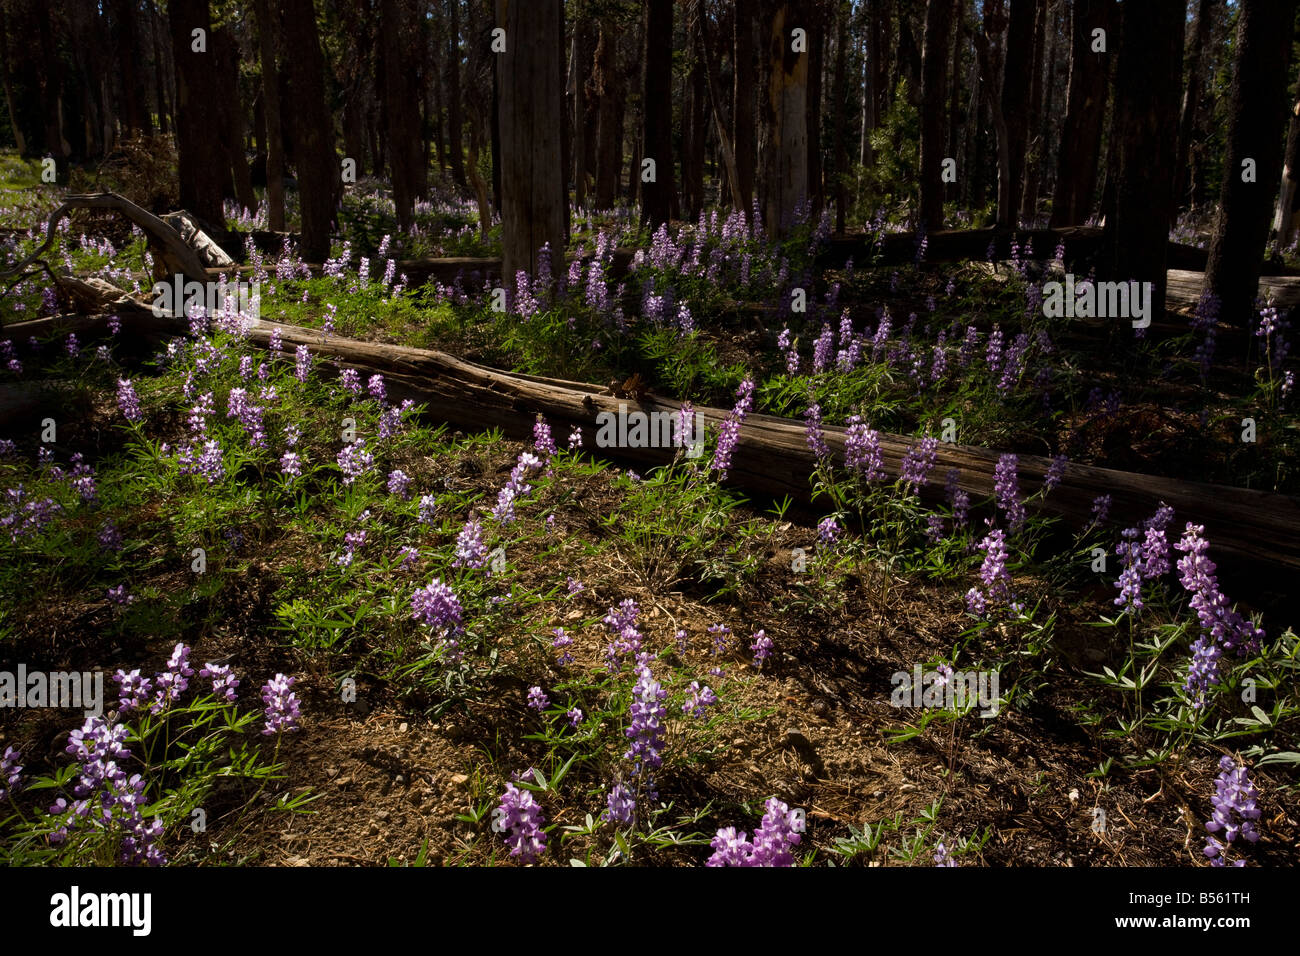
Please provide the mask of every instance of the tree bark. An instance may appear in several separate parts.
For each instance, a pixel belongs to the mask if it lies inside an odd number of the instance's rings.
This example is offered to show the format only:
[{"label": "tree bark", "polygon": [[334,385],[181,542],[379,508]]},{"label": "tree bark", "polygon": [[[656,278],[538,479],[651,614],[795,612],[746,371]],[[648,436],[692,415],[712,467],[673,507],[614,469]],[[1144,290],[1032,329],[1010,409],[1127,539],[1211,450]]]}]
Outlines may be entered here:
[{"label": "tree bark", "polygon": [[136,18],[138,4],[130,0],[114,0],[112,9],[117,28],[116,44],[117,60],[123,94],[123,123],[129,129],[148,134],[152,132],[152,123],[145,105],[144,87],[137,69],[139,58]]},{"label": "tree bark", "polygon": [[341,182],[340,165],[335,149],[332,117],[326,110],[324,98],[324,69],[313,0],[280,0],[283,13],[285,59],[288,69],[293,121],[292,127],[298,176],[298,190],[302,224],[301,253],[308,260],[324,261],[330,254],[330,232]]},{"label": "tree bark", "polygon": [[467,183],[464,165],[462,131],[463,127],[460,78],[461,70],[459,0],[449,0],[448,52],[445,72],[447,93],[448,148],[450,153],[450,167],[453,179],[458,186],[465,187]]},{"label": "tree bark", "polygon": [[283,131],[279,91],[280,83],[276,52],[278,45],[279,24],[277,19],[271,15],[269,0],[254,0],[258,30],[262,77],[262,88],[266,119],[266,168],[268,216],[268,228],[273,231],[285,231]]},{"label": "tree bark", "polygon": [[947,75],[953,21],[953,0],[929,0],[927,5],[924,38],[921,87],[920,169],[920,219],[927,230],[942,229],[943,223],[944,185],[942,181],[942,165],[944,158],[944,109],[948,92]]},{"label": "tree bark", "polygon": [[[1293,33],[1295,0],[1240,0],[1236,36],[1236,64],[1233,77],[1223,178],[1214,233],[1209,248],[1206,287],[1220,297],[1220,319],[1229,324],[1247,327],[1254,313],[1254,301],[1266,247],[1274,187],[1281,173],[1282,147],[1281,133],[1287,106],[1285,85]],[[1249,182],[1243,164],[1252,160],[1255,168]]]},{"label": "tree bark", "polygon": [[[206,223],[218,227],[224,226],[222,195],[223,168],[227,170],[225,150],[212,142],[212,131],[222,129],[220,104],[216,89],[209,79],[214,69],[213,39],[208,0],[172,0],[169,9],[173,54],[176,65],[178,169],[181,205]],[[203,30],[205,52],[195,52],[193,30]]]},{"label": "tree bark", "polygon": [[1175,177],[1175,196],[1176,212],[1185,209],[1189,205],[1190,159],[1200,105],[1203,63],[1206,48],[1209,44],[1214,14],[1215,0],[1198,0],[1196,18],[1192,25],[1186,56],[1188,67],[1188,78],[1182,101],[1178,135],[1178,146],[1174,169]]},{"label": "tree bark", "polygon": [[380,8],[383,63],[384,114],[389,150],[393,197],[399,232],[409,232],[413,225],[414,204],[420,192],[419,184],[420,170],[426,165],[419,119],[419,101],[413,80],[417,66],[412,47],[418,33],[408,0],[381,0]]},{"label": "tree bark", "polygon": [[619,175],[622,164],[622,129],[621,116],[623,108],[622,90],[617,61],[617,40],[619,32],[617,24],[613,19],[601,20],[595,56],[593,76],[598,104],[595,192],[594,200],[597,210],[607,210],[613,208],[618,189]]},{"label": "tree bark", "polygon": [[807,112],[809,53],[793,51],[793,30],[809,23],[804,4],[798,0],[763,0],[764,84],[759,106],[759,152],[762,162],[762,178],[759,189],[767,234],[771,237],[783,236],[793,223],[796,210],[809,201],[809,181],[807,135]]},{"label": "tree bark", "polygon": [[[1092,52],[1094,29],[1111,30],[1113,0],[1074,0],[1072,12],[1072,34],[1066,115],[1061,136],[1061,144],[1050,225],[1054,227],[1083,224],[1091,213],[1096,185],[1106,97],[1110,53]],[[1108,37],[1108,51],[1112,50],[1113,37]]]},{"label": "tree bark", "polygon": [[559,5],[549,2],[525,3],[497,0],[497,23],[506,29],[506,51],[496,56],[500,95],[499,115],[502,167],[503,266],[508,284],[520,270],[536,276],[538,251],[549,242],[551,262],[559,262],[564,250],[564,182],[561,139],[556,119],[562,116],[563,93],[558,62],[563,31]]},{"label": "tree bark", "polygon": [[1176,146],[1177,106],[1181,91],[1185,0],[1150,0],[1140,4],[1125,4],[1115,88],[1116,101],[1111,135],[1114,148],[1114,200],[1105,210],[1105,239],[1097,273],[1104,278],[1152,283],[1151,317],[1157,320],[1164,317],[1168,236],[1173,219],[1173,183],[1170,175]]},{"label": "tree bark", "polygon": [[[733,28],[733,84],[731,141],[734,159],[735,185],[733,189],[733,204],[747,217],[751,217],[756,175],[755,100],[755,66],[754,30],[757,11],[756,0],[736,0]],[[721,104],[716,91],[712,91],[715,120],[721,123]],[[714,73],[710,66],[710,61],[705,60],[711,83]],[[724,140],[722,127],[718,126],[720,140]],[[707,17],[707,10],[701,10],[701,16]],[[707,23],[702,23],[702,29],[707,30]],[[704,56],[710,55],[706,48]]]},{"label": "tree bark", "polygon": [[1042,142],[1039,134],[1042,118],[1043,84],[1043,66],[1045,51],[1045,38],[1051,3],[1044,3],[1037,8],[1034,19],[1029,103],[1026,118],[1026,134],[1019,217],[1023,224],[1032,225],[1036,217]]},{"label": "tree bark", "polygon": [[641,222],[652,230],[679,214],[674,172],[674,152],[672,146],[672,36],[673,0],[644,0],[645,23],[642,53],[642,79],[643,159],[653,159],[655,163],[655,179],[649,183],[641,176],[642,205]]}]

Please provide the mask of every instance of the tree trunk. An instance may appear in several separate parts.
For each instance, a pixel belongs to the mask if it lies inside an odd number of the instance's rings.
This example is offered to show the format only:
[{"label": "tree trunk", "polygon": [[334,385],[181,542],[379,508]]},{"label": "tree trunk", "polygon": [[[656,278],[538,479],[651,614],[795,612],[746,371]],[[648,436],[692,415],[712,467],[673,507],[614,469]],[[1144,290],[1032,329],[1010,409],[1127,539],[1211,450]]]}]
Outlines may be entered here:
[{"label": "tree trunk", "polygon": [[136,23],[137,4],[131,0],[114,0],[112,9],[117,28],[116,32],[117,62],[123,94],[123,122],[128,129],[148,134],[152,132],[152,123],[145,105],[145,91],[136,67],[140,61]]},{"label": "tree trunk", "polygon": [[984,32],[975,31],[974,37],[979,58],[981,76],[980,85],[994,125],[997,153],[997,225],[1003,229],[1015,229],[1017,209],[1014,199],[1014,178],[1010,134],[1002,105],[1000,93],[1002,70],[1002,56],[999,37],[1006,21],[1002,0],[984,0]]},{"label": "tree trunk", "polygon": [[506,51],[496,57],[500,93],[499,114],[502,166],[503,267],[508,285],[519,270],[536,276],[538,251],[549,242],[552,264],[561,261],[564,248],[564,182],[561,139],[556,119],[562,116],[563,92],[557,59],[562,48],[562,24],[559,5],[551,2],[524,3],[497,0],[497,23],[506,29]]},{"label": "tree trunk", "polygon": [[798,0],[763,0],[764,82],[759,107],[759,152],[762,162],[762,177],[759,188],[767,234],[771,237],[783,236],[793,223],[796,210],[809,201],[809,181],[807,135],[807,110],[809,53],[793,51],[793,31],[809,22],[804,4]]},{"label": "tree trunk", "polygon": [[1114,203],[1106,208],[1105,239],[1097,271],[1103,278],[1153,283],[1149,315],[1154,321],[1164,318],[1168,236],[1173,218],[1173,184],[1170,174],[1176,148],[1177,106],[1181,91],[1183,41],[1182,32],[1186,9],[1184,0],[1151,0],[1138,4],[1125,4],[1115,88],[1116,100],[1111,136],[1116,150]]},{"label": "tree trunk", "polygon": [[1279,255],[1290,245],[1295,235],[1297,218],[1296,209],[1300,191],[1296,188],[1300,182],[1300,79],[1293,94],[1295,102],[1289,124],[1282,173],[1282,185],[1279,195],[1273,225],[1275,233],[1275,249]]},{"label": "tree trunk", "polygon": [[1019,219],[1027,225],[1032,225],[1036,219],[1039,178],[1042,152],[1042,141],[1039,135],[1042,117],[1043,87],[1043,66],[1045,52],[1047,25],[1050,15],[1050,3],[1038,6],[1034,20],[1029,105],[1026,120],[1026,138]]},{"label": "tree trunk", "polygon": [[586,82],[591,51],[589,22],[583,18],[578,18],[574,23],[570,58],[573,132],[572,151],[575,207],[580,210],[587,206],[586,160],[587,156]]},{"label": "tree trunk", "polygon": [[807,17],[806,23],[808,50],[808,85],[806,97],[807,158],[810,220],[815,223],[824,206],[824,188],[821,149],[821,107],[826,35],[825,0],[808,0],[806,5]]},{"label": "tree trunk", "polygon": [[242,208],[251,212],[256,210],[257,202],[251,181],[251,174],[245,150],[246,125],[239,87],[239,51],[238,44],[229,27],[223,27],[213,33],[210,39],[214,68],[211,81],[216,88],[225,122],[222,127],[226,130],[227,152],[234,189],[234,197]]},{"label": "tree trunk", "polygon": [[849,170],[848,137],[847,130],[849,103],[847,88],[847,57],[849,41],[848,25],[851,14],[851,4],[840,0],[835,5],[835,55],[833,72],[831,109],[834,117],[833,138],[833,169],[835,205],[835,232],[841,233],[845,232],[848,200],[847,181]]},{"label": "tree trunk", "polygon": [[1209,44],[1214,15],[1215,0],[1199,0],[1195,20],[1192,26],[1186,57],[1188,62],[1188,76],[1187,85],[1183,95],[1178,134],[1178,144],[1174,170],[1176,212],[1185,209],[1189,205],[1190,160],[1201,96],[1203,63],[1206,48]]},{"label": "tree trunk", "polygon": [[661,224],[679,215],[675,183],[672,141],[672,72],[673,0],[645,0],[645,21],[642,51],[643,81],[643,97],[642,101],[644,153],[642,163],[652,159],[655,164],[654,181],[648,182],[641,175],[642,208],[641,221],[653,231]]},{"label": "tree trunk", "polygon": [[1025,157],[1031,118],[1029,112],[1036,0],[1010,0],[1001,100],[1001,107],[1007,130],[1011,189],[1010,200],[1015,211],[1013,218],[1019,213],[1024,186]]},{"label": "tree trunk", "polygon": [[461,66],[459,9],[461,0],[449,0],[448,5],[449,10],[448,53],[445,73],[447,94],[448,148],[450,152],[450,167],[453,179],[458,186],[465,187],[467,183],[464,166],[462,132],[463,126],[460,81]]},{"label": "tree trunk", "polygon": [[166,93],[170,86],[164,81],[165,70],[164,57],[165,49],[159,38],[161,17],[156,3],[150,0],[149,6],[150,16],[150,35],[154,58],[155,97],[157,102],[159,132],[163,135],[168,135],[172,125],[169,121],[170,109]]},{"label": "tree trunk", "polygon": [[278,18],[271,16],[269,0],[255,0],[256,17],[258,28],[262,78],[262,88],[266,119],[266,195],[268,207],[268,228],[272,231],[285,231],[283,131],[279,90],[280,84],[276,53],[279,30]]},{"label": "tree trunk", "polygon": [[413,226],[414,203],[420,192],[419,185],[420,170],[425,164],[419,117],[419,101],[413,82],[417,65],[411,46],[418,34],[408,0],[381,0],[380,9],[383,64],[384,113],[389,149],[393,197],[398,228],[402,232],[409,232]]},{"label": "tree trunk", "polygon": [[297,164],[299,201],[302,221],[300,248],[303,256],[311,261],[324,261],[330,255],[330,231],[335,212],[337,192],[341,184],[340,167],[334,144],[333,122],[324,102],[324,70],[313,0],[280,0],[283,13],[285,61],[288,68],[293,137]]},{"label": "tree trunk", "polygon": [[1113,0],[1073,0],[1072,33],[1066,115],[1062,130],[1060,151],[1050,224],[1054,227],[1083,224],[1091,213],[1096,186],[1107,86],[1108,68],[1113,49],[1108,45],[1108,53],[1092,52],[1094,29],[1111,31]]},{"label": "tree trunk", "polygon": [[621,117],[623,106],[617,59],[617,41],[619,30],[615,20],[601,20],[593,73],[598,106],[595,191],[594,201],[597,209],[606,210],[613,208],[618,189],[619,176],[622,164],[622,130]]},{"label": "tree trunk", "polygon": [[[228,177],[225,150],[212,142],[213,132],[222,130],[220,103],[216,88],[210,80],[213,69],[212,30],[207,0],[172,0],[169,9],[173,54],[176,65],[178,168],[181,206],[211,226],[224,226],[222,195],[223,170]],[[206,52],[195,52],[192,31],[202,29]]]},{"label": "tree trunk", "polygon": [[[736,0],[733,28],[733,82],[731,142],[734,155],[735,172],[734,203],[747,218],[751,218],[756,175],[755,100],[755,61],[754,30],[757,13],[756,0]],[[714,94],[715,120],[720,116],[721,103]],[[700,16],[707,16],[707,10],[702,10]]]},{"label": "tree trunk", "polygon": [[704,204],[705,140],[709,115],[704,69],[696,35],[699,29],[698,18],[690,18],[687,27],[687,61],[689,65],[683,80],[684,92],[682,112],[682,190],[681,201],[683,218],[694,222]]},{"label": "tree trunk", "polygon": [[[1240,0],[1236,36],[1236,64],[1233,76],[1223,178],[1214,233],[1209,248],[1206,287],[1220,297],[1222,322],[1245,327],[1250,323],[1266,248],[1274,185],[1280,178],[1282,155],[1281,127],[1286,115],[1286,81],[1293,31],[1295,0]],[[1255,167],[1251,171],[1243,166],[1248,162]]]},{"label": "tree trunk", "polygon": [[944,110],[947,94],[947,74],[953,17],[953,0],[929,0],[927,5],[924,38],[921,89],[920,166],[920,220],[928,231],[943,228],[944,185],[942,181],[942,165],[944,158]]}]

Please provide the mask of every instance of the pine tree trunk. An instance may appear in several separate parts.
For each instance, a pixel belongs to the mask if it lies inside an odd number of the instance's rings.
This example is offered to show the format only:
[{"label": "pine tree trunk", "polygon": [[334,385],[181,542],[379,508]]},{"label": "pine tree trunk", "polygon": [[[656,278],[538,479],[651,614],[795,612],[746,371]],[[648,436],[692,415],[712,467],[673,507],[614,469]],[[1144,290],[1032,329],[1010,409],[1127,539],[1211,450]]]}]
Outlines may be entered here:
[{"label": "pine tree trunk", "polygon": [[268,215],[268,226],[271,231],[285,231],[285,211],[283,178],[284,166],[282,126],[279,90],[279,75],[276,55],[279,29],[277,17],[271,16],[269,0],[255,0],[262,75],[262,86],[266,117],[266,167]]},{"label": "pine tree trunk", "polygon": [[601,20],[593,74],[598,100],[598,116],[595,189],[594,203],[598,210],[607,210],[613,208],[618,190],[619,176],[622,164],[622,132],[621,117],[623,107],[621,81],[618,74],[617,49],[618,28],[614,19]]},{"label": "pine tree trunk", "polygon": [[446,112],[448,124],[448,147],[450,154],[450,167],[453,179],[458,186],[465,187],[467,183],[464,166],[462,133],[463,129],[460,74],[461,70],[459,0],[449,0],[448,53],[445,72],[447,95]]},{"label": "pine tree trunk", "polygon": [[[222,184],[225,155],[224,149],[214,147],[211,134],[222,129],[220,104],[216,89],[209,80],[213,69],[212,30],[207,0],[172,0],[169,9],[173,54],[176,65],[178,169],[181,205],[209,226],[224,226]],[[206,52],[195,52],[192,31],[202,29]]]},{"label": "pine tree trunk", "polygon": [[942,180],[942,164],[944,157],[944,108],[948,91],[947,74],[952,27],[954,22],[953,0],[928,0],[924,36],[921,90],[920,165],[920,219],[927,230],[934,231],[943,228],[943,209],[944,187]]},{"label": "pine tree trunk", "polygon": [[[757,11],[756,0],[736,0],[733,28],[733,84],[731,141],[734,154],[736,182],[733,191],[741,212],[748,218],[751,214],[756,174],[755,103],[755,69],[754,28]],[[715,101],[715,114],[722,105]],[[707,11],[702,11],[700,16],[707,16]]]},{"label": "pine tree trunk", "polygon": [[641,221],[652,230],[679,214],[674,172],[674,152],[672,146],[672,70],[673,0],[645,0],[645,21],[643,44],[642,106],[644,159],[653,159],[655,163],[655,181],[647,182],[641,177],[642,205]]},{"label": "pine tree trunk", "polygon": [[1103,29],[1111,33],[1113,0],[1073,0],[1071,49],[1066,114],[1061,136],[1061,143],[1050,225],[1055,228],[1083,224],[1091,214],[1097,181],[1098,165],[1107,91],[1107,82],[1113,37],[1107,37],[1109,53],[1093,52],[1093,30]]},{"label": "pine tree trunk", "polygon": [[565,210],[561,136],[556,119],[562,116],[563,94],[558,59],[562,46],[563,29],[559,4],[549,2],[523,3],[497,0],[497,22],[506,29],[506,51],[496,55],[499,90],[499,119],[502,165],[503,270],[509,286],[519,270],[536,276],[538,251],[549,242],[551,263],[561,263],[564,249]]},{"label": "pine tree trunk", "polygon": [[1188,71],[1188,81],[1183,95],[1179,126],[1177,155],[1175,163],[1175,195],[1176,211],[1184,210],[1189,205],[1190,161],[1193,141],[1200,104],[1205,51],[1210,42],[1215,0],[1199,0],[1187,51]]},{"label": "pine tree trunk", "polygon": [[793,51],[793,30],[809,23],[805,5],[799,0],[763,0],[764,73],[759,108],[759,152],[762,163],[759,190],[767,234],[772,237],[783,236],[793,223],[796,210],[809,201],[809,186],[807,122],[809,53]]},{"label": "pine tree trunk", "polygon": [[[1286,120],[1288,103],[1286,85],[1296,0],[1240,0],[1236,36],[1236,64],[1233,77],[1223,176],[1218,214],[1208,253],[1206,288],[1220,297],[1222,321],[1247,328],[1250,324],[1267,242],[1274,186],[1280,178],[1282,158],[1282,125]],[[1244,169],[1245,162],[1253,161],[1254,171]]]},{"label": "pine tree trunk", "polygon": [[1182,72],[1184,0],[1149,0],[1140,4],[1125,4],[1115,85],[1116,101],[1111,136],[1115,149],[1113,202],[1105,208],[1105,233],[1097,274],[1106,279],[1151,282],[1150,317],[1154,322],[1164,317],[1168,235],[1173,219],[1173,185],[1170,173],[1174,159]]},{"label": "pine tree trunk", "polygon": [[301,216],[301,255],[310,261],[325,261],[330,255],[330,232],[336,206],[336,196],[341,185],[340,166],[335,148],[332,118],[326,109],[324,98],[324,68],[313,0],[280,0],[283,15],[285,60],[288,72],[292,123]]}]

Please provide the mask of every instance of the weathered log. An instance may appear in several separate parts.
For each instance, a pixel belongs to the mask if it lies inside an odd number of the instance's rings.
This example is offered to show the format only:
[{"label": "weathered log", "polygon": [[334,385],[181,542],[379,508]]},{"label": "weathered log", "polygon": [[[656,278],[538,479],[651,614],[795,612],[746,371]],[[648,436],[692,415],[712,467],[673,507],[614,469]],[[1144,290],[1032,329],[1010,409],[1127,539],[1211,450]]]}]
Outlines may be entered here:
[{"label": "weathered log", "polygon": [[28,265],[38,260],[52,242],[58,223],[68,211],[78,209],[113,209],[127,217],[147,234],[161,266],[170,274],[181,274],[190,280],[205,282],[209,279],[202,259],[175,228],[124,197],[113,193],[70,194],[48,219],[46,240],[24,260],[2,271],[0,275],[17,275]]},{"label": "weathered log", "polygon": [[[603,412],[676,413],[677,403],[652,393],[640,401],[617,398],[590,384],[503,372],[436,351],[329,337],[316,330],[280,325],[280,337],[286,352],[303,343],[317,356],[372,374],[383,373],[392,396],[425,403],[427,417],[469,430],[499,428],[509,437],[528,440],[537,414],[543,414],[560,435],[575,427],[582,431],[584,448],[597,452],[597,415]],[[1040,505],[1042,512],[1082,525],[1089,520],[1093,501],[1100,495],[1112,496],[1111,518],[1130,524],[1150,516],[1162,500],[1176,509],[1176,531],[1186,520],[1205,525],[1216,555],[1228,556],[1245,566],[1300,571],[1300,500],[1287,495],[1138,474],[1071,463],[1062,482]],[[729,483],[762,495],[809,502],[814,463],[801,422],[753,413],[745,420],[729,473]],[[951,443],[938,445],[937,463],[927,495],[936,496],[948,468],[960,469],[959,487],[976,497],[991,496],[999,452]],[[88,340],[108,330],[103,316],[36,320],[12,325],[7,331],[22,337],[74,330]],[[123,318],[123,330],[135,337],[163,336],[185,330],[184,320],[147,314]],[[1039,489],[1050,460],[1021,454],[1017,467],[1023,495]],[[609,456],[641,464],[663,464],[673,456],[674,448],[607,448]],[[881,434],[884,465],[894,476],[913,440],[903,436]],[[844,428],[826,427],[826,440],[837,461],[843,463]],[[250,341],[266,348],[275,324],[259,320],[248,331]],[[696,409],[707,425],[720,423],[728,410],[704,407]]]}]

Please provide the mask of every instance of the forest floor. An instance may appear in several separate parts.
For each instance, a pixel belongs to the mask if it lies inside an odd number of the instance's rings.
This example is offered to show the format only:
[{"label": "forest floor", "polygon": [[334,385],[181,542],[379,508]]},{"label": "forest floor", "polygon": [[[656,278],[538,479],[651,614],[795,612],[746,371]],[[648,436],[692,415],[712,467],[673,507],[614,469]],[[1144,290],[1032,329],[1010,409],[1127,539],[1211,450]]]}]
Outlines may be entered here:
[{"label": "forest floor", "polygon": [[[38,407],[1,427],[0,576],[0,669],[102,671],[106,715],[129,729],[121,762],[146,788],[137,817],[68,745],[81,716],[61,708],[0,709],[0,746],[20,753],[18,784],[0,775],[0,839],[11,862],[113,863],[131,855],[124,837],[150,843],[172,864],[333,865],[476,865],[505,863],[531,825],[495,812],[508,788],[530,794],[544,817],[545,863],[702,865],[720,827],[754,832],[771,797],[802,813],[796,859],[811,865],[933,865],[940,842],[958,865],[1207,866],[1204,850],[1222,756],[1246,768],[1257,792],[1259,840],[1224,852],[1256,866],[1300,861],[1299,645],[1276,587],[1245,595],[1226,563],[1212,584],[1259,618],[1266,637],[1251,653],[1225,652],[1201,707],[1187,669],[1201,627],[1178,568],[1195,515],[1154,516],[1169,569],[1142,567],[1142,607],[1116,607],[1122,528],[1101,518],[1072,528],[1029,511],[1023,526],[1010,521],[1005,499],[926,507],[903,481],[864,482],[840,461],[817,477],[852,506],[812,511],[747,498],[718,480],[715,434],[705,458],[638,475],[581,449],[456,432],[387,400],[382,383],[351,382],[323,362],[253,349],[218,321],[161,354],[143,356],[125,333],[97,342],[12,343],[0,385],[35,398]],[[786,325],[763,321],[810,265],[813,225],[781,247],[717,224],[673,230],[674,256],[614,220],[575,220],[575,246],[640,245],[645,262],[621,289],[594,265],[528,315],[493,312],[486,291],[427,286],[398,294],[378,252],[385,227],[344,215],[352,257],[323,278],[304,278],[291,256],[266,260],[261,319],[431,348],[499,367],[594,382],[641,372],[661,395],[730,406],[742,381],[754,381],[754,410],[800,419],[812,399],[830,424],[858,411],[874,429],[919,435],[953,415],[965,443],[1135,471],[1296,493],[1296,401],[1256,336],[1218,327],[1215,358],[1203,368],[1195,354],[1207,328],[1172,314],[1140,341],[1129,330],[1050,325],[1025,305],[1030,279],[1023,263],[1002,263],[997,281],[973,264],[805,273],[813,305]],[[148,274],[142,239],[120,232],[111,246],[74,226],[62,238],[70,263],[128,287]],[[948,668],[992,683],[992,701],[898,700],[899,676]],[[277,674],[294,676],[297,729],[267,734],[258,688]],[[189,689],[154,708],[120,706],[112,673],[139,670],[157,690],[181,677]],[[473,210],[450,197],[424,211],[460,253]],[[5,324],[59,308],[29,279],[4,299]],[[207,662],[230,666],[242,682],[230,702],[198,670]],[[77,815],[75,780],[88,775],[107,827]],[[1247,413],[1259,419],[1261,442],[1241,443],[1233,430]],[[25,205],[4,210],[10,225],[37,225]],[[1006,530],[1003,567],[989,561],[996,529]],[[1090,569],[1096,546],[1110,554],[1106,573]],[[141,821],[157,817],[163,833],[141,837]],[[988,598],[984,614],[971,611],[972,588]],[[11,239],[10,262],[36,240]],[[191,675],[173,652],[191,648]]]}]

